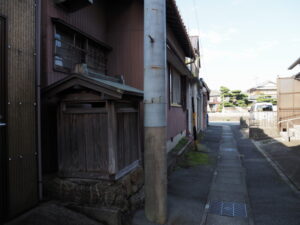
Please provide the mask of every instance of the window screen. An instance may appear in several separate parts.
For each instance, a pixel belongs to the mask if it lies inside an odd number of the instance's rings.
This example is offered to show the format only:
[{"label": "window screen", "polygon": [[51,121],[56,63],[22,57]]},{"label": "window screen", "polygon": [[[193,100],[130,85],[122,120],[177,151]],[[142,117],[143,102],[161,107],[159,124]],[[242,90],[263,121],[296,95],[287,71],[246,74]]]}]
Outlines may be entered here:
[{"label": "window screen", "polygon": [[54,61],[54,68],[68,72],[72,72],[75,68],[76,64],[86,63],[89,69],[94,72],[102,74],[106,74],[107,53],[103,47],[97,43],[84,36],[77,32],[65,27],[61,26],[55,26],[54,44],[55,48]]},{"label": "window screen", "polygon": [[170,92],[171,99],[171,103],[177,105],[181,105],[182,103],[182,90],[181,77],[179,73],[175,70],[171,68],[170,71],[170,81],[171,79],[170,86],[171,86],[170,88],[171,94]]}]

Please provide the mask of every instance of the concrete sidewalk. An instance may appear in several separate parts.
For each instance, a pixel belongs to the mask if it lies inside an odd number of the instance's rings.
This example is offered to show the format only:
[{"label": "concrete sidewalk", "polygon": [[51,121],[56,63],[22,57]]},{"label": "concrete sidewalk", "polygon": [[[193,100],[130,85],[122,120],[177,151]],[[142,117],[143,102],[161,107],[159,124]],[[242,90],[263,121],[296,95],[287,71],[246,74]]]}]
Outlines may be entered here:
[{"label": "concrete sidewalk", "polygon": [[221,143],[219,150],[219,157],[212,184],[210,190],[208,201],[206,207],[205,213],[202,218],[201,225],[222,225],[227,224],[244,225],[253,224],[252,220],[247,188],[245,180],[245,170],[242,165],[239,153],[234,135],[229,125],[223,125],[223,129]]},{"label": "concrete sidewalk", "polygon": [[[215,160],[210,161],[210,163],[191,167],[179,167],[170,175],[168,182],[168,220],[166,225],[199,225],[205,210],[205,206],[207,199],[215,167],[215,162],[217,157],[217,153],[219,149],[220,141],[220,137],[223,129],[219,126],[210,126],[206,132],[205,131],[204,139],[201,143],[208,152],[202,153],[208,155]],[[135,225],[155,225],[145,218],[145,214],[143,210],[139,210],[134,216],[132,224]]]}]

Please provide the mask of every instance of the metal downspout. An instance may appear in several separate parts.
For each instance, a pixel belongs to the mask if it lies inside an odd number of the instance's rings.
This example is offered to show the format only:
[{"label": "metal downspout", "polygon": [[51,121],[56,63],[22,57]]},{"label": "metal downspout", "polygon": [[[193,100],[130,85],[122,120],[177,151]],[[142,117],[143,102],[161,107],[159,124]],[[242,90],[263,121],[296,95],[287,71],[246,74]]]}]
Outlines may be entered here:
[{"label": "metal downspout", "polygon": [[37,132],[37,145],[38,167],[38,182],[39,200],[43,200],[42,171],[42,163],[41,142],[41,98],[40,89],[41,81],[40,83],[41,73],[41,0],[36,0],[35,5],[36,3],[36,24],[35,22],[36,29],[36,33],[35,37],[36,41],[36,64],[35,68],[36,72],[36,105],[37,109],[36,110]]}]

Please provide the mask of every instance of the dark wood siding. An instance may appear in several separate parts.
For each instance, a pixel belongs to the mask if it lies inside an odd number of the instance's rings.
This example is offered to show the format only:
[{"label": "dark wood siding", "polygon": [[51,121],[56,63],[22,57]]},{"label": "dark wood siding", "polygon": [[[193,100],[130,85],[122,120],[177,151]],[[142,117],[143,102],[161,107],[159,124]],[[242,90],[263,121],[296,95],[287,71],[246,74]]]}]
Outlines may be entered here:
[{"label": "dark wood siding", "polygon": [[123,75],[127,84],[140,89],[143,89],[143,73],[144,69],[143,42],[143,5],[141,1],[137,0],[118,2],[118,5],[113,2],[108,4],[107,33],[107,38],[108,44],[112,46],[113,50],[109,55],[108,62],[108,74],[115,75]]},{"label": "dark wood siding", "polygon": [[[42,44],[43,48],[42,71],[42,86],[44,87],[49,85],[60,79],[65,78],[69,74],[56,71],[53,68],[53,36],[54,32],[53,25],[51,18],[55,17],[71,25],[77,29],[112,47],[112,51],[108,55],[107,75],[124,75],[126,84],[130,85],[137,88],[143,89],[143,4],[140,0],[120,1],[116,4],[108,1],[96,1],[93,5],[77,11],[73,13],[69,13],[55,6],[52,0],[43,0],[42,8],[43,14],[42,28],[43,36]],[[42,132],[43,140],[42,144],[43,154],[43,173],[51,173],[57,171],[57,165],[54,159],[57,157],[56,138],[56,115],[52,113],[54,108],[45,99],[42,116],[43,124]],[[139,124],[142,129],[142,118],[140,118]]]},{"label": "dark wood siding", "polygon": [[118,169],[122,169],[139,159],[139,144],[138,119],[137,112],[119,112],[117,115],[117,133],[118,165]]},{"label": "dark wood siding", "polygon": [[[65,78],[68,74],[54,70],[53,56],[54,54],[54,25],[51,18],[57,18],[79,30],[86,33],[97,40],[102,42],[106,42],[106,17],[107,15],[105,3],[104,1],[97,1],[91,6],[79,10],[75,12],[69,13],[60,8],[55,5],[53,0],[42,0],[42,44],[43,48],[42,55],[42,87],[47,86],[61,79]],[[55,104],[51,104],[46,98],[43,99],[42,118],[42,141],[43,173],[45,174],[57,172],[58,167],[57,160],[57,123],[56,108]]]},{"label": "dark wood siding", "polygon": [[58,131],[62,133],[58,133],[59,159],[59,170],[64,172],[63,176],[73,177],[80,177],[80,174],[88,173],[92,176],[93,172],[99,173],[106,173],[108,166],[108,140],[107,129],[108,131],[107,113],[72,113],[60,112],[60,117],[58,121]]},{"label": "dark wood siding", "polygon": [[36,115],[35,62],[35,0],[29,0],[19,1],[17,0],[0,0],[0,14],[7,16],[7,44],[8,48],[7,53],[7,96],[8,100],[7,105],[7,130],[8,156],[10,159],[8,162],[8,216],[13,216],[34,206],[38,202],[37,187],[36,133]]}]

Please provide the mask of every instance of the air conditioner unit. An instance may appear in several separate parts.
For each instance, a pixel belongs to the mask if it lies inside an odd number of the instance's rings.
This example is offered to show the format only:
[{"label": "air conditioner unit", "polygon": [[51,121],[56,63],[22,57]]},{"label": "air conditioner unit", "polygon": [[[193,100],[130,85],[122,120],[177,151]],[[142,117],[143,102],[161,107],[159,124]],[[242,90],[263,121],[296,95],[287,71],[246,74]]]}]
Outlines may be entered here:
[{"label": "air conditioner unit", "polygon": [[74,12],[81,9],[85,7],[93,4],[93,0],[54,0],[54,3],[58,6],[70,12]]}]

